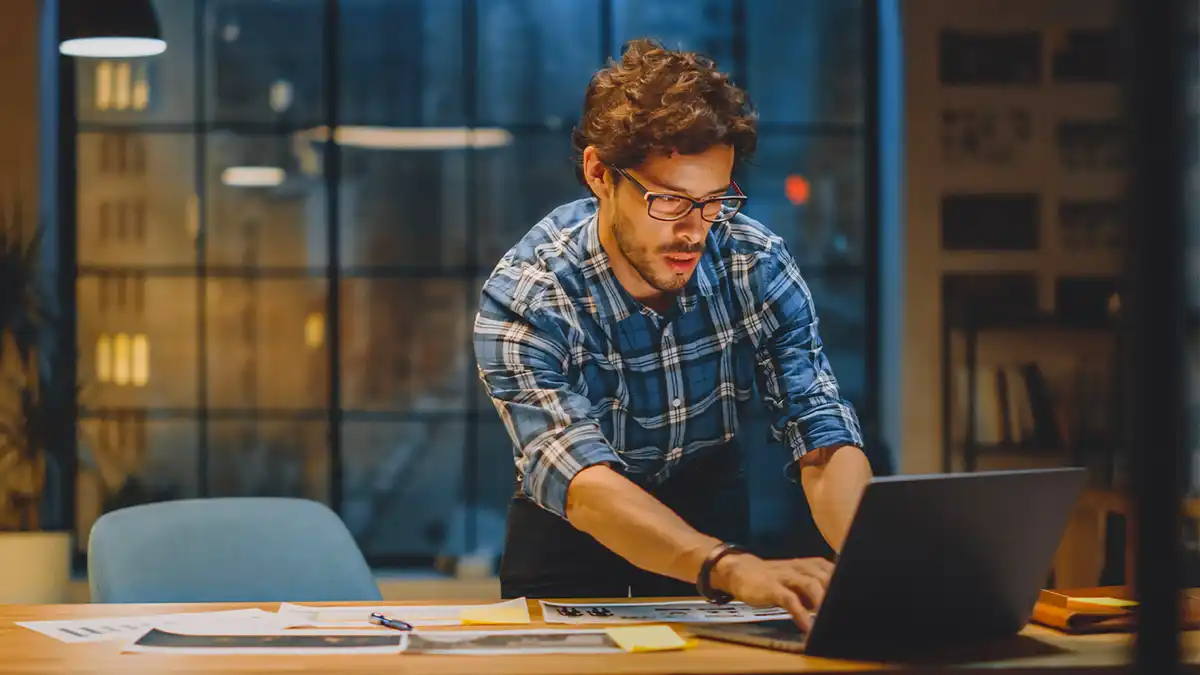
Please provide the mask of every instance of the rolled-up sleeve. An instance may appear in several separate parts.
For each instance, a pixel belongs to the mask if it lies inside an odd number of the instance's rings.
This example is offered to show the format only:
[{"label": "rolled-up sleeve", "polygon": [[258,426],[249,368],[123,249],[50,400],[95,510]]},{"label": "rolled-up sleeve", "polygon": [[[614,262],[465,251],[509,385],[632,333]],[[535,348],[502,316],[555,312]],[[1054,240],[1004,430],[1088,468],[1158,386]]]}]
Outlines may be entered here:
[{"label": "rolled-up sleeve", "polygon": [[589,416],[590,401],[570,386],[567,375],[569,349],[562,331],[544,309],[507,298],[506,294],[484,287],[474,329],[474,348],[480,377],[514,445],[514,455],[523,492],[532,502],[565,519],[567,490],[572,479],[585,468],[600,463],[624,464],[602,433],[597,421]]},{"label": "rolled-up sleeve", "polygon": [[819,322],[809,289],[793,259],[782,243],[777,243],[756,265],[755,286],[761,290],[759,324],[762,330],[758,359],[760,388],[764,402],[772,419],[772,435],[790,450],[792,457],[785,470],[790,479],[799,480],[797,461],[812,449],[844,445],[863,446],[860,422],[851,403],[842,397],[836,377],[824,350],[818,327]]}]

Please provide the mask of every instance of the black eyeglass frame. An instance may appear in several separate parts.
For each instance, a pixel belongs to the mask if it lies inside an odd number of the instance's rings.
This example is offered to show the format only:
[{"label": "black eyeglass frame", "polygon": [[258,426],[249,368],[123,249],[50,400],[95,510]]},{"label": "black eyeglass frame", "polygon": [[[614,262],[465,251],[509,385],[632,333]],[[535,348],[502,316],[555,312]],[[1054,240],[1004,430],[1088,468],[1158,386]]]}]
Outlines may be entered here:
[{"label": "black eyeglass frame", "polygon": [[[663,222],[674,222],[687,216],[695,209],[700,208],[702,220],[713,223],[726,222],[738,214],[749,199],[735,181],[731,181],[731,186],[737,193],[733,195],[725,195],[712,197],[701,200],[695,200],[689,196],[671,192],[665,192],[651,191],[625,170],[617,167],[608,167],[619,175],[627,179],[641,191],[647,204],[647,212],[650,217]],[[668,218],[655,215],[652,211],[653,201],[659,198],[679,199],[690,203],[690,207],[686,211],[675,217]],[[715,218],[711,220],[705,217],[703,207],[711,202],[734,201],[738,203],[737,209],[727,216]]]}]

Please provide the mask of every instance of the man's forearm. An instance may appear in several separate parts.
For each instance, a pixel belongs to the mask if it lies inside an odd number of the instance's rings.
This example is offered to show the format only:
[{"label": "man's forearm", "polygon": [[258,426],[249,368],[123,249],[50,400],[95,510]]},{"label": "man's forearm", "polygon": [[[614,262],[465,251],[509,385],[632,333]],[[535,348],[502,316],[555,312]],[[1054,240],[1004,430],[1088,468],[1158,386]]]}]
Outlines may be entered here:
[{"label": "man's forearm", "polygon": [[811,451],[812,457],[807,461],[801,459],[801,480],[817,527],[834,551],[840,552],[864,490],[872,475],[870,464],[862,450],[853,446],[841,446]]},{"label": "man's forearm", "polygon": [[721,541],[695,530],[680,517],[649,493],[606,466],[597,465],[585,469],[575,476],[568,489],[566,511],[567,518],[574,527],[590,535],[602,544],[639,568],[688,582],[695,582],[705,557]]}]

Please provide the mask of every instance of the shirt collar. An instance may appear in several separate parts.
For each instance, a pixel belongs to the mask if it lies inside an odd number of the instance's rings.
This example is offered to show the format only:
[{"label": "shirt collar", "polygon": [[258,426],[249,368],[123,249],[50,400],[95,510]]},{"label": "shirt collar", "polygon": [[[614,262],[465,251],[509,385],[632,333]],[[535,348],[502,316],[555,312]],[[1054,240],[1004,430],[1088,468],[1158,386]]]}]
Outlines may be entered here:
[{"label": "shirt collar", "polygon": [[[589,216],[582,229],[582,240],[584,252],[582,270],[595,311],[600,318],[614,323],[622,321],[636,312],[650,311],[639,303],[621,286],[612,269],[611,260],[599,240],[598,211]],[[710,232],[705,253],[701,257],[691,278],[681,290],[675,302],[681,314],[689,312],[698,306],[698,298],[712,295],[717,285],[713,248],[717,243],[717,238]]]}]

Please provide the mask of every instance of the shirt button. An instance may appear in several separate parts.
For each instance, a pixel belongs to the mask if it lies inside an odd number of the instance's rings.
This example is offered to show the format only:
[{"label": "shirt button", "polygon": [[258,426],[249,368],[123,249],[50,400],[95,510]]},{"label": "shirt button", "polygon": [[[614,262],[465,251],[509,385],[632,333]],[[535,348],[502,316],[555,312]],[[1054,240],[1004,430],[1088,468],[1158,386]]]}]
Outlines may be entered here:
[{"label": "shirt button", "polygon": [[678,407],[680,406],[682,402],[679,398],[675,398],[672,402],[673,407]]}]

